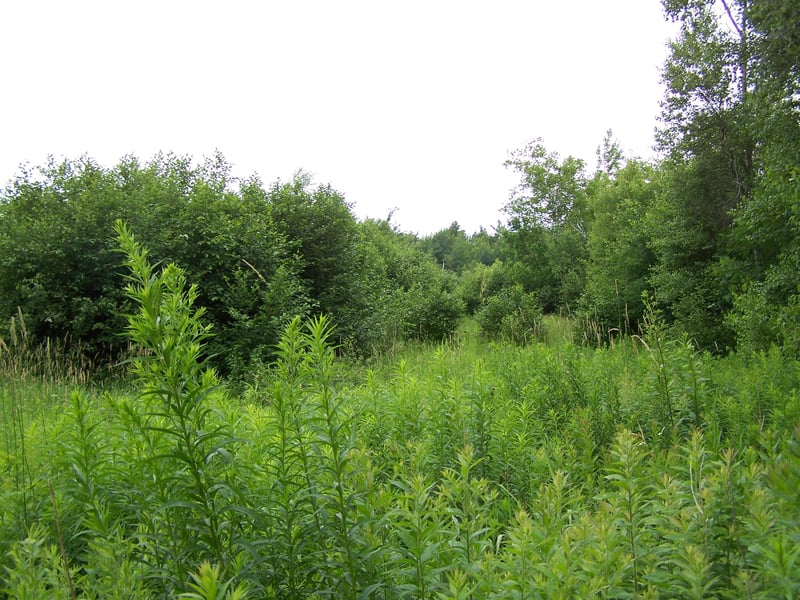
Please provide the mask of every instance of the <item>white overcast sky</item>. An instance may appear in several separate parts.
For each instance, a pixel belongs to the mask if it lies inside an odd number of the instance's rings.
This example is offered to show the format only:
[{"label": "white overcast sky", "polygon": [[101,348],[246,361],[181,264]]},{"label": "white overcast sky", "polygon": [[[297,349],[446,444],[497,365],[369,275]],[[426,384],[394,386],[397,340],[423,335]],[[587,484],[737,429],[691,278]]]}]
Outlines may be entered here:
[{"label": "white overcast sky", "polygon": [[197,162],[219,150],[234,167],[234,176],[258,173],[265,184],[287,179],[301,168],[343,193],[359,217],[385,218],[394,207],[393,223],[424,236],[458,221],[468,233],[495,225],[518,177],[502,166],[509,152],[540,136],[550,150],[583,158],[593,171],[596,148],[609,127],[629,154],[649,158],[662,90],[659,74],[672,28],[664,21],[659,0],[436,0],[399,2],[334,0],[235,1],[7,0],[0,7],[0,186],[15,176],[21,163],[44,164],[49,154],[58,159],[87,155],[109,168],[131,153],[146,161],[159,151],[192,156]]}]

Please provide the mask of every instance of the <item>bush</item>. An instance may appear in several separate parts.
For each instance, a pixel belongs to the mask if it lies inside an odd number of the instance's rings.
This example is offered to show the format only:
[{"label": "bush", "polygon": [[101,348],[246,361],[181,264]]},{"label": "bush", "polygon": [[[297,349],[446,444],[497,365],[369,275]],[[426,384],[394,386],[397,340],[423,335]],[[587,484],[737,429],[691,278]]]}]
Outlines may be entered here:
[{"label": "bush", "polygon": [[726,323],[735,331],[737,351],[749,353],[767,350],[774,344],[779,345],[788,356],[796,357],[800,356],[800,293],[790,296],[782,306],[769,298],[766,286],[759,284],[752,284],[746,288],[744,292],[735,296],[733,308],[726,316]]},{"label": "bush", "polygon": [[459,294],[464,302],[467,314],[474,315],[487,298],[500,292],[509,280],[509,275],[502,261],[497,259],[491,266],[477,263],[463,273],[459,282]]},{"label": "bush", "polygon": [[281,330],[296,316],[327,314],[337,325],[338,344],[357,355],[367,355],[400,339],[440,340],[453,332],[464,312],[461,300],[456,296],[454,274],[445,272],[415,246],[416,237],[398,233],[385,223],[359,224],[343,196],[328,186],[316,186],[301,172],[290,182],[265,189],[256,176],[235,183],[229,175],[229,166],[219,154],[197,167],[187,159],[160,155],[143,165],[130,156],[111,169],[102,168],[88,158],[49,164],[34,171],[23,171],[0,197],[0,339],[11,338],[10,318],[23,315],[32,347],[55,340],[81,348],[88,358],[117,357],[127,346],[120,334],[130,303],[118,287],[122,272],[110,233],[117,218],[129,224],[157,263],[175,263],[199,286],[197,302],[216,332],[207,344],[214,368],[233,379],[245,378],[251,365],[271,362]]},{"label": "bush", "polygon": [[454,333],[465,312],[463,300],[456,291],[456,276],[437,265],[432,257],[424,253],[417,247],[414,236],[396,231],[385,221],[366,220],[361,226],[363,244],[370,277],[365,289],[367,296],[367,304],[371,309],[364,319],[364,327],[375,350],[387,349],[398,341],[412,339],[427,341],[439,341]]},{"label": "bush", "polygon": [[452,279],[443,272],[439,277],[432,273],[428,281],[417,284],[407,293],[404,299],[406,316],[405,333],[408,338],[426,341],[440,341],[446,338],[454,332],[464,314],[464,305],[462,301],[454,292]]},{"label": "bush", "polygon": [[[210,347],[217,367],[228,374],[250,358],[249,352],[273,345],[286,321],[307,307],[306,286],[300,281],[298,261],[269,219],[266,194],[257,194],[258,182],[245,182],[237,193],[230,190],[222,157],[195,168],[188,160],[170,156],[158,156],[144,166],[130,156],[111,169],[102,168],[89,159],[51,163],[35,171],[23,172],[5,191],[0,202],[0,319],[8,324],[10,316],[24,315],[32,346],[51,340],[67,340],[92,357],[117,356],[128,344],[119,334],[125,324],[121,316],[131,305],[118,286],[122,272],[111,234],[114,220],[123,219],[134,228],[157,262],[176,262],[191,280],[203,282],[198,302],[205,309],[218,334]],[[254,322],[258,324],[258,334],[252,332]]]},{"label": "bush", "polygon": [[525,292],[521,285],[517,284],[512,287],[504,288],[498,294],[488,297],[476,314],[481,333],[490,339],[499,339],[520,344],[525,344],[543,335],[542,311],[535,294]]}]

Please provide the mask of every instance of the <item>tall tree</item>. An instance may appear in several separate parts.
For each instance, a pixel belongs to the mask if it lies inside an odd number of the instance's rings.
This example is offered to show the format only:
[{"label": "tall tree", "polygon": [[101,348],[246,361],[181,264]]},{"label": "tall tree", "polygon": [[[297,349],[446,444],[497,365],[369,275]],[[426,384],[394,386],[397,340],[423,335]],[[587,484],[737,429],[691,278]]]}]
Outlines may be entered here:
[{"label": "tall tree", "polygon": [[770,95],[788,100],[795,108],[800,104],[800,5],[794,0],[751,0],[747,5],[747,15],[753,27],[752,46],[758,59],[756,67],[761,86],[770,88]]},{"label": "tall tree", "polygon": [[505,162],[505,166],[514,168],[520,176],[521,180],[504,209],[510,217],[509,225],[514,230],[527,229],[537,226],[552,228],[571,228],[584,237],[586,233],[586,185],[587,181],[584,162],[571,156],[561,160],[558,153],[546,150],[541,138],[537,138],[522,149],[512,152],[511,157]]},{"label": "tall tree", "polygon": [[664,67],[663,74],[666,92],[662,107],[662,128],[658,137],[662,148],[685,159],[710,154],[721,154],[725,160],[720,164],[736,182],[736,195],[730,199],[731,207],[739,199],[746,196],[752,188],[754,141],[750,125],[752,121],[752,51],[751,47],[752,27],[747,18],[747,0],[663,0],[666,16],[680,24],[679,36],[670,45],[670,56]]},{"label": "tall tree", "polygon": [[540,138],[512,154],[505,164],[518,172],[521,180],[504,209],[509,218],[507,227],[500,233],[509,256],[509,269],[517,283],[522,284],[526,291],[537,293],[544,309],[550,311],[575,305],[584,285],[584,263],[586,255],[586,239],[589,220],[587,198],[587,179],[583,161],[570,156],[562,160],[557,153],[548,151]]},{"label": "tall tree", "polygon": [[597,161],[597,173],[606,175],[608,177],[613,177],[624,165],[626,161],[618,141],[614,137],[613,132],[610,128],[604,136],[602,144],[596,149]]},{"label": "tall tree", "polygon": [[758,138],[758,173],[751,196],[733,211],[734,225],[730,239],[730,259],[720,264],[720,272],[738,286],[729,320],[736,333],[738,345],[744,349],[758,350],[777,342],[789,353],[800,356],[800,288],[797,277],[800,266],[800,125],[800,4],[785,0],[751,0],[747,6],[747,14],[752,30],[751,42],[754,59],[753,71],[755,116],[754,129]]},{"label": "tall tree", "polygon": [[[800,7],[792,0],[663,0],[666,15],[680,25],[680,34],[671,45],[671,53],[663,72],[667,90],[663,105],[660,145],[670,156],[671,185],[666,186],[651,220],[656,236],[652,246],[659,260],[652,281],[678,326],[699,338],[716,341],[727,334],[722,322],[733,323],[740,340],[748,337],[747,328],[760,329],[758,313],[791,305],[798,292],[784,275],[796,267],[791,248],[797,244],[797,231],[791,227],[797,193],[791,181],[796,171],[800,79]],[[735,302],[734,319],[723,320]]]},{"label": "tall tree", "polygon": [[687,333],[704,346],[725,346],[731,342],[730,333],[724,326],[722,317],[731,305],[732,297],[726,284],[715,278],[715,266],[728,251],[725,241],[732,224],[731,211],[751,194],[756,174],[751,40],[752,28],[747,21],[745,0],[663,0],[666,16],[680,25],[679,33],[670,45],[670,55],[665,64],[662,75],[666,88],[657,140],[668,159],[664,162],[665,184],[648,217],[652,249],[656,258],[651,282],[667,317],[673,320],[676,328]]}]

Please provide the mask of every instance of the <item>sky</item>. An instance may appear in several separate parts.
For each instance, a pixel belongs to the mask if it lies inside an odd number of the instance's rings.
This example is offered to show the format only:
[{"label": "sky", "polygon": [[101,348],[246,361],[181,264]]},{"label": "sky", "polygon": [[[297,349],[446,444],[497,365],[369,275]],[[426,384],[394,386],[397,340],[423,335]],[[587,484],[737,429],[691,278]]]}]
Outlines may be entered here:
[{"label": "sky", "polygon": [[663,93],[659,70],[667,55],[666,43],[673,30],[664,20],[659,0],[406,0],[402,2],[349,0],[103,1],[25,0],[0,5],[0,185],[4,187],[19,171],[20,164],[43,165],[50,154],[58,160],[86,155],[108,168],[130,153],[145,162],[161,150],[201,161],[219,151],[233,167],[234,177],[259,176],[265,185],[290,179],[300,168],[342,193],[358,218],[388,218],[402,230],[427,236],[457,221],[468,234],[506,220],[502,210],[519,178],[503,164],[511,152],[539,137],[551,151],[584,159],[591,173],[596,165],[595,151],[610,128],[629,157],[652,158],[653,134]]}]

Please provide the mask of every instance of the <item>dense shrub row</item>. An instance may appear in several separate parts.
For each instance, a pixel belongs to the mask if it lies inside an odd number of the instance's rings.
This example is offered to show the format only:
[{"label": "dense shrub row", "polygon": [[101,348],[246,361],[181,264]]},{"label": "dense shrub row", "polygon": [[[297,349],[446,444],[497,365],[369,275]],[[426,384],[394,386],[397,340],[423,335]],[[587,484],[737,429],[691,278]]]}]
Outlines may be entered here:
[{"label": "dense shrub row", "polygon": [[3,323],[0,337],[9,340],[12,327],[21,328],[20,313],[31,345],[55,339],[80,346],[85,355],[105,357],[119,354],[127,342],[119,335],[129,303],[120,292],[121,257],[114,249],[112,223],[121,218],[134,228],[155,261],[180,264],[190,279],[201,284],[198,300],[216,333],[209,343],[215,366],[226,374],[242,374],[248,365],[269,361],[281,330],[293,317],[326,314],[336,322],[340,342],[355,353],[368,354],[404,339],[440,339],[452,332],[463,312],[452,277],[385,222],[358,222],[342,195],[328,186],[316,186],[301,172],[291,182],[264,187],[256,177],[239,182],[231,178],[229,166],[220,155],[195,167],[187,159],[160,155],[144,165],[130,156],[109,170],[87,158],[50,164],[35,171],[23,171],[4,193],[0,205],[0,313]]}]

